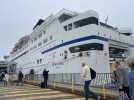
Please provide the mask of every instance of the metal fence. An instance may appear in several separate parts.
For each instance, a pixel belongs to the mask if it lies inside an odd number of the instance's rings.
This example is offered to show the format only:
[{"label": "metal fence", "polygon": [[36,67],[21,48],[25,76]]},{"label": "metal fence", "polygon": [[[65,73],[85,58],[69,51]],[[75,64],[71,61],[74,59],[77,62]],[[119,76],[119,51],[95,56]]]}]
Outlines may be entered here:
[{"label": "metal fence", "polygon": [[[75,86],[82,86],[84,83],[84,81],[81,77],[80,73],[61,73],[59,74],[49,74],[48,83],[51,85],[55,83],[62,84],[64,84],[64,86],[67,85],[71,85],[73,84]],[[92,79],[91,86],[96,87],[101,87],[99,88],[103,87],[112,89],[116,89],[116,83],[115,85],[114,81],[112,81],[111,77],[111,73],[97,73],[96,77],[93,81]],[[27,74],[29,75],[25,75],[25,80],[29,81],[33,81],[32,80],[40,82],[43,81],[43,75],[39,74],[31,75]]]}]

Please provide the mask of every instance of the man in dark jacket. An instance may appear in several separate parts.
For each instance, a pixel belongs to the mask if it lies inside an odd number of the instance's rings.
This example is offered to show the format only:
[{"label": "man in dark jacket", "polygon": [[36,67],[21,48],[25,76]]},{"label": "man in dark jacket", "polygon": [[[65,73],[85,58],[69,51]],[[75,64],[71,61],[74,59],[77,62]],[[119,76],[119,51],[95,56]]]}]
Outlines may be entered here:
[{"label": "man in dark jacket", "polygon": [[0,76],[1,76],[1,80],[2,82],[5,76],[5,73],[3,71]]},{"label": "man in dark jacket", "polygon": [[24,76],[22,72],[20,71],[19,70],[18,77],[18,86],[20,82],[21,86],[23,85],[23,76]]},{"label": "man in dark jacket", "polygon": [[48,71],[45,69],[44,68],[43,75],[45,88],[47,88],[48,76],[48,72],[50,71]]},{"label": "man in dark jacket", "polygon": [[0,78],[2,85],[4,84],[4,80],[5,74],[3,71],[0,76],[1,80]]}]

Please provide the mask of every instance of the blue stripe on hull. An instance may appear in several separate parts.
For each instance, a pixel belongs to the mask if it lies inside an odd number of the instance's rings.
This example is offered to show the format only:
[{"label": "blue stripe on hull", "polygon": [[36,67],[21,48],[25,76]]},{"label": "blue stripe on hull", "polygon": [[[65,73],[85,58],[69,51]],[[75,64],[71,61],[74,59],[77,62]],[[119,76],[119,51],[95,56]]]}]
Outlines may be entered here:
[{"label": "blue stripe on hull", "polygon": [[[42,52],[42,54],[46,53],[61,47],[72,44],[84,41],[94,39],[105,41],[108,41],[109,39],[102,37],[94,35],[90,36],[88,36],[76,39],[63,43],[53,47]],[[134,47],[134,45],[127,44],[131,47]]]},{"label": "blue stripe on hull", "polygon": [[68,45],[80,42],[93,39],[96,39],[104,41],[108,41],[108,39],[103,37],[92,35],[93,36],[88,36],[76,39],[63,43],[51,48],[46,50],[41,53],[43,54],[49,52],[58,48]]}]

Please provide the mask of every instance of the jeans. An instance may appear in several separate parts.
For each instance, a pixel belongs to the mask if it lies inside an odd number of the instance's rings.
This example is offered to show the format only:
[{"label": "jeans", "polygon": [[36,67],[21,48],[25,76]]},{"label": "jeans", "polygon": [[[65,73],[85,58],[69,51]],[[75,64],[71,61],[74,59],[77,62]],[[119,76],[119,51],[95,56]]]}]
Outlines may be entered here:
[{"label": "jeans", "polygon": [[89,87],[89,86],[91,82],[91,80],[87,81],[85,81],[84,88],[84,90],[85,100],[88,100],[89,96],[95,97],[95,100],[97,100],[97,95],[90,90]]},{"label": "jeans", "polygon": [[45,85],[44,83],[45,87],[46,89],[48,87],[47,82],[48,82],[48,78],[45,78],[44,76],[44,81]]},{"label": "jeans", "polygon": [[129,92],[129,87],[124,87],[121,89],[119,89],[119,95],[118,100],[129,100],[130,97]]}]

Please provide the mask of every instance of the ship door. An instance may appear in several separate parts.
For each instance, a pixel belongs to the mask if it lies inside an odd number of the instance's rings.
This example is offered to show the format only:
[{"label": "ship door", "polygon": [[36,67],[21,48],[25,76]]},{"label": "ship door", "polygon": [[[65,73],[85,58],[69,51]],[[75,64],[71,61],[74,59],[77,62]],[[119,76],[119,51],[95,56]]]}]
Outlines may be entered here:
[{"label": "ship door", "polygon": [[8,69],[8,71],[10,75],[9,79],[12,81],[18,80],[17,79],[16,72],[16,68],[17,64],[15,63],[11,63]]},{"label": "ship door", "polygon": [[115,70],[115,61],[124,61],[124,60],[127,56],[129,52],[127,51],[129,51],[128,48],[117,46],[110,46],[109,49],[110,65],[110,72],[114,72],[112,71]]}]

